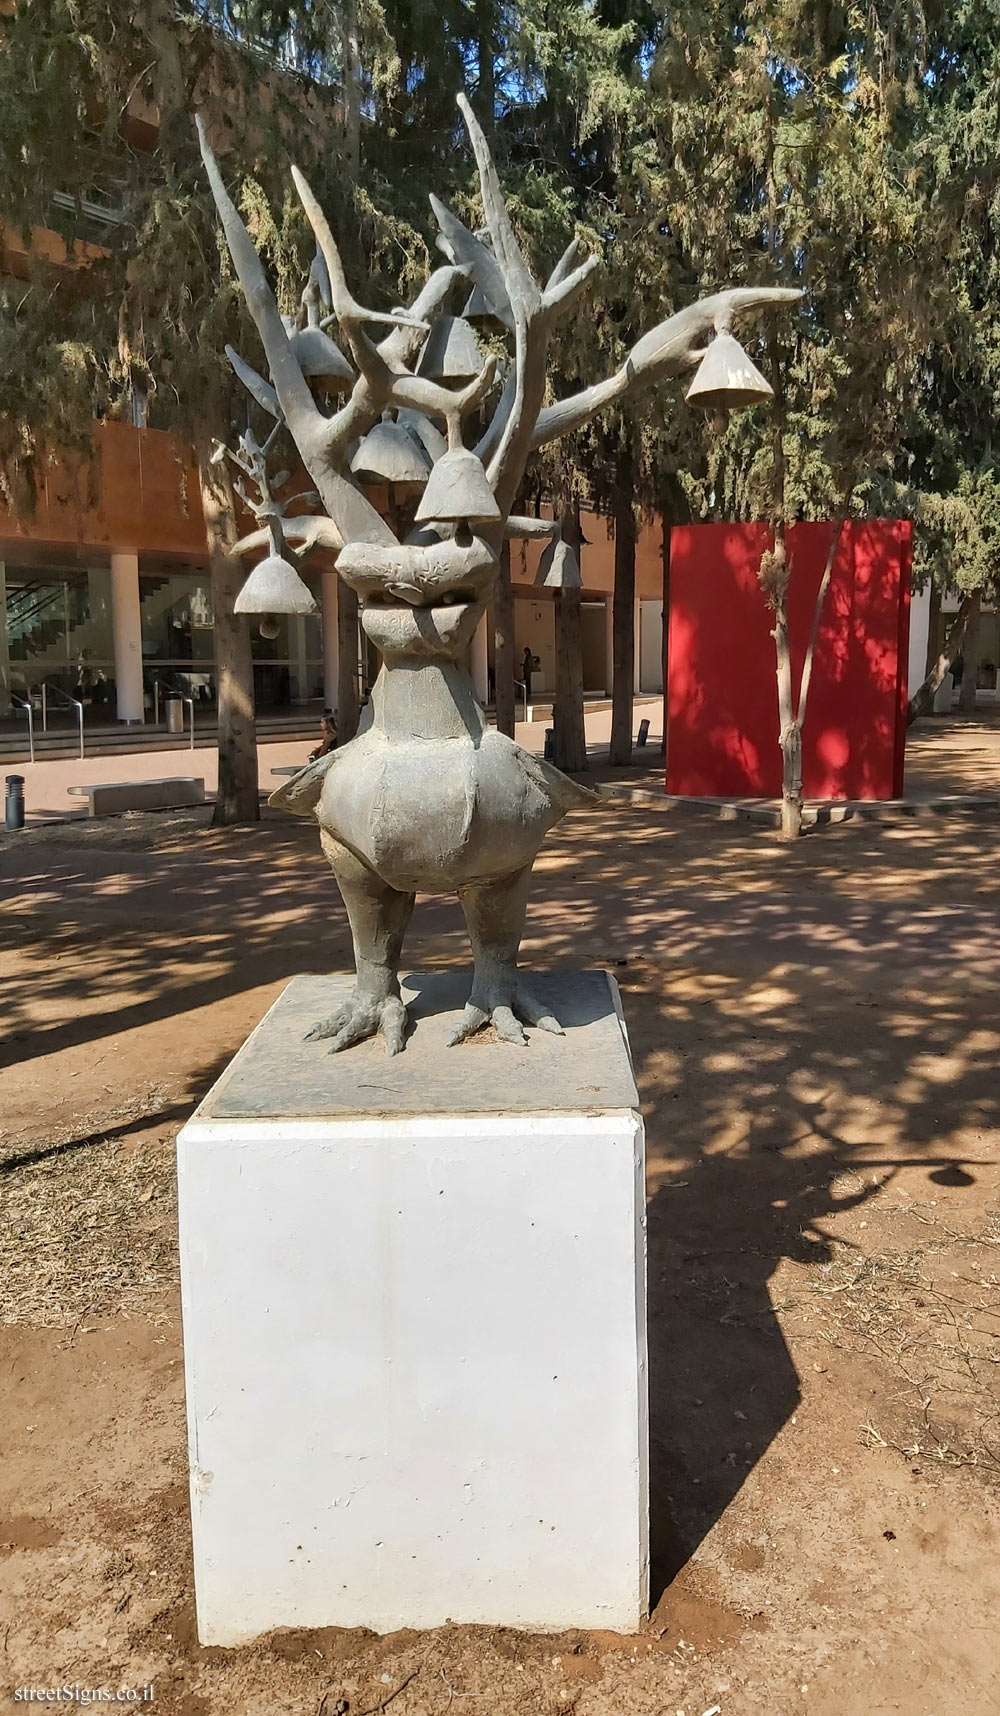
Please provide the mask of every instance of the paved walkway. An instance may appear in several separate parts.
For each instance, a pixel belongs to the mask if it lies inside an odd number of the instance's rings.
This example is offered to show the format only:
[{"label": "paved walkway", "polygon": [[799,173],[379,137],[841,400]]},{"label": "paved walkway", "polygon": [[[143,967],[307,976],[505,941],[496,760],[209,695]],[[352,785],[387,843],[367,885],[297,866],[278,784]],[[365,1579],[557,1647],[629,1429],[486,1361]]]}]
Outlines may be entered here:
[{"label": "paved walkway", "polygon": [[[907,737],[905,799],[920,804],[946,794],[971,794],[995,797],[1000,791],[1000,710],[970,717],[940,716],[918,722]],[[67,791],[70,785],[191,775],[203,777],[207,793],[214,793],[217,783],[217,752],[214,747],[184,748],[173,750],[8,765],[5,772],[24,775],[28,820],[34,822],[82,818],[88,813]],[[663,787],[663,763],[660,754],[662,706],[659,698],[637,698],[634,707],[634,732],[643,718],[651,720],[647,750],[636,754],[625,784],[659,793]],[[623,782],[622,770],[607,767],[605,756],[610,734],[611,710],[605,706],[586,714],[586,729],[593,781]],[[277,782],[271,771],[307,761],[313,740],[263,741],[258,748],[261,790],[270,791]],[[542,754],[546,723],[517,723],[516,738],[527,750]]]},{"label": "paved walkway", "polygon": [[[68,788],[77,785],[186,776],[202,777],[208,794],[216,791],[218,754],[215,746],[192,749],[186,744],[178,748],[83,758],[67,758],[7,765],[3,773],[23,775],[28,822],[77,819],[88,815],[85,803],[68,795]],[[268,792],[279,783],[272,775],[273,769],[304,764],[319,738],[314,740],[290,739],[263,740],[258,746],[260,790]],[[661,699],[642,698],[634,703],[634,732],[643,718],[650,718],[649,743],[660,769]],[[598,757],[610,740],[611,709],[601,708],[585,715],[588,746]],[[540,755],[543,751],[546,722],[517,723],[516,740],[526,749]]]}]

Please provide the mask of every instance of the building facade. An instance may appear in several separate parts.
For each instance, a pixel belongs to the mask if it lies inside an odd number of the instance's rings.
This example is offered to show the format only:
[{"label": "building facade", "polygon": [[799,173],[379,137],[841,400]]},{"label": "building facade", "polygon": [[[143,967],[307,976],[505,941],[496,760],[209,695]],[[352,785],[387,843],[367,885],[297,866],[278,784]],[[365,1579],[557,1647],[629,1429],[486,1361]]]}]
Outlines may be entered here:
[{"label": "building facade", "polygon": [[[81,701],[90,724],[150,721],[165,691],[177,690],[208,710],[214,702],[216,682],[212,601],[199,488],[193,461],[182,443],[167,433],[120,423],[95,424],[93,456],[55,456],[42,464],[35,508],[30,514],[0,513],[0,719],[12,723],[25,699],[39,700],[41,689]],[[337,579],[330,562],[317,559],[302,570],[317,599],[317,616],[280,616],[279,636],[266,641],[251,627],[257,705],[262,710],[291,710],[314,702],[337,706]],[[582,613],[585,693],[595,697],[610,694],[613,540],[607,520],[584,513]],[[511,556],[516,661],[532,656],[531,697],[550,700],[555,688],[555,604],[552,592],[536,585],[539,547],[514,543]],[[636,579],[636,690],[654,692],[662,688],[662,552],[659,525],[649,524],[639,535]],[[495,657],[493,612],[489,612],[472,644],[469,663],[481,698],[491,701]],[[359,641],[359,679],[365,684],[374,670]]]}]

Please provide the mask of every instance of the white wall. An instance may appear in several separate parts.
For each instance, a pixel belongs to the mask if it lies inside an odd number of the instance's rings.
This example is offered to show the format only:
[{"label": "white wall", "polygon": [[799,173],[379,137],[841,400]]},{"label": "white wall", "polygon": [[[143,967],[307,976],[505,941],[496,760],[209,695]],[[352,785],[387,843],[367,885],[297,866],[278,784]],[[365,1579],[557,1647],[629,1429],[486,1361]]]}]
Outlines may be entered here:
[{"label": "white wall", "polygon": [[911,698],[926,676],[926,662],[929,637],[930,607],[930,588],[929,583],[921,592],[912,594],[910,608],[910,616],[907,691],[907,696]]},{"label": "white wall", "polygon": [[662,621],[663,605],[662,600],[641,600],[639,607],[639,627],[636,651],[636,690],[644,692],[661,692],[663,688],[662,637]]},{"label": "white wall", "polygon": [[541,666],[534,671],[532,682],[532,697],[537,698],[540,693],[550,694],[554,692],[556,675],[555,656],[554,603],[547,601],[543,602],[514,598],[515,677],[520,679],[522,660],[525,648],[530,648],[533,654],[540,658]]}]

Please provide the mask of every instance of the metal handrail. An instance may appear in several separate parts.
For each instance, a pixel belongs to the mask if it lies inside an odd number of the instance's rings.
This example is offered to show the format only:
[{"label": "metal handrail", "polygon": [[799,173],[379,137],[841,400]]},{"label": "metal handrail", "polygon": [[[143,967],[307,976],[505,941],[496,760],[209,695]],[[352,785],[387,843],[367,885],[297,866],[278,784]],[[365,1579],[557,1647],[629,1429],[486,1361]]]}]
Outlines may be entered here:
[{"label": "metal handrail", "polygon": [[16,693],[10,692],[10,700],[15,707],[27,715],[29,743],[29,760],[33,763],[35,759],[33,712],[29,694],[23,698]]},{"label": "metal handrail", "polygon": [[61,687],[43,681],[41,687],[43,726],[43,731],[47,731],[47,695],[52,693],[61,698],[69,705],[74,707],[77,712],[81,759],[85,758],[84,729],[84,705],[82,701],[63,691]]},{"label": "metal handrail", "polygon": [[160,691],[161,687],[166,694],[173,697],[178,697],[189,712],[190,734],[190,749],[195,749],[195,705],[194,698],[181,692],[174,686],[157,678],[153,682],[154,708],[154,725],[158,726],[160,718]]},{"label": "metal handrail", "polygon": [[525,682],[515,678],[513,682],[515,687],[521,690],[523,698],[523,719],[526,724],[529,718],[528,713],[528,689]]}]

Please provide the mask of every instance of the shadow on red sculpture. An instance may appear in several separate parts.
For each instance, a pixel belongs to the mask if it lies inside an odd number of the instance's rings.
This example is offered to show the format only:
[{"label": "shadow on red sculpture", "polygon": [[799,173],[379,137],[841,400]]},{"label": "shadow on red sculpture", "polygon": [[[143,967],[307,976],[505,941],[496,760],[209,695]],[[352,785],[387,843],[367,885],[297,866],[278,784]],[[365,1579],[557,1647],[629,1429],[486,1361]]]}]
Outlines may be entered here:
[{"label": "shadow on red sculpture", "polygon": [[[765,524],[712,524],[674,528],[671,537],[667,792],[683,796],[778,797],[782,791],[772,618],[756,575],[762,552],[772,538]],[[827,799],[889,799],[903,794],[912,530],[907,521],[859,520],[844,524],[821,620],[804,734],[803,781],[805,797]],[[787,529],[790,556],[789,623],[794,677],[798,684],[833,524],[800,522]]]}]

